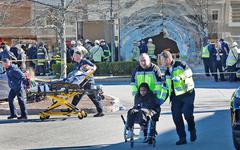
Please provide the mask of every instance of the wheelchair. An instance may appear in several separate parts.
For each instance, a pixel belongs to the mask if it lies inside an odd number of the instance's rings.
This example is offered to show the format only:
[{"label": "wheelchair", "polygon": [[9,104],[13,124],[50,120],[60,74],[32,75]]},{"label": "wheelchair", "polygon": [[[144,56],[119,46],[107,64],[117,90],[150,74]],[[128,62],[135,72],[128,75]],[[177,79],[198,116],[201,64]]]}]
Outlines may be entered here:
[{"label": "wheelchair", "polygon": [[156,121],[151,118],[153,117],[145,116],[147,119],[146,125],[146,129],[144,130],[144,134],[145,138],[143,142],[136,142],[137,138],[140,135],[134,134],[137,132],[136,130],[140,131],[141,130],[141,126],[137,127],[137,124],[139,124],[139,122],[134,122],[133,131],[133,133],[131,137],[128,137],[127,135],[128,130],[127,119],[126,121],[123,115],[121,115],[122,120],[124,124],[124,132],[123,134],[125,143],[126,142],[130,142],[130,147],[132,148],[134,147],[134,143],[148,143],[148,144],[153,146],[154,148],[156,145],[156,137],[158,133],[157,134],[156,127]]}]

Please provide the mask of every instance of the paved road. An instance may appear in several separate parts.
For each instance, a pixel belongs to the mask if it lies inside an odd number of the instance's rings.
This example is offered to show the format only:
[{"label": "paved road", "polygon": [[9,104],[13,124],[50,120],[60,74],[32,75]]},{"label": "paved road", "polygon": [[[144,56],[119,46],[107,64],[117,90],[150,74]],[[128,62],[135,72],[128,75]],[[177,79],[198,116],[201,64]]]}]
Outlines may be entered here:
[{"label": "paved road", "polygon": [[[40,116],[30,116],[31,120],[25,122],[11,121],[5,120],[6,116],[0,116],[0,149],[64,149],[122,149],[130,149],[129,143],[123,143],[123,124],[120,118],[120,114],[126,114],[126,110],[120,112],[110,113],[102,118],[93,118],[90,113],[90,116],[83,120],[79,120],[75,118],[64,120],[61,118],[55,118],[42,122],[37,118]],[[170,105],[166,103],[162,108],[162,114],[158,123],[157,128],[159,132],[156,148],[164,150],[175,150],[173,149],[186,150],[229,150],[234,149],[232,143],[231,135],[230,116],[228,109],[229,105],[229,99],[231,96],[234,89],[238,87],[239,83],[231,83],[227,82],[217,83],[210,81],[196,81],[196,106],[195,113],[198,135],[198,141],[195,143],[182,146],[175,146],[175,142],[177,138],[170,111]],[[131,107],[133,102],[130,91],[130,86],[126,83],[112,83],[104,86],[104,93],[118,97],[127,108]],[[143,144],[136,145],[136,149],[153,149],[149,145]]]}]

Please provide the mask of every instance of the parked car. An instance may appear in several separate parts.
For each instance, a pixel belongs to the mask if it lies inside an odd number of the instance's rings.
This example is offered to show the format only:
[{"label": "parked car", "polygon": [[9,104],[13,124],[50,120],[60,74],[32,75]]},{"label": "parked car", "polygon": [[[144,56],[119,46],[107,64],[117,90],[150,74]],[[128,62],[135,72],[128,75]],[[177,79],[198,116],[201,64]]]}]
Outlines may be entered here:
[{"label": "parked car", "polygon": [[240,86],[233,94],[231,98],[231,109],[230,107],[231,113],[231,120],[232,130],[233,142],[236,149],[239,150],[240,148]]}]

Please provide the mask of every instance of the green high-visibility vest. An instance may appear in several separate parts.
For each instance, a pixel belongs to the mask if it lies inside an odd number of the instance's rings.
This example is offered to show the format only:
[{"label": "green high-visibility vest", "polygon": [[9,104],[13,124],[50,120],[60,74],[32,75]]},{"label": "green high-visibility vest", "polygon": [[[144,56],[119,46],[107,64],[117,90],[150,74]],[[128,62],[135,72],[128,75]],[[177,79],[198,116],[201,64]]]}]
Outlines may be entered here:
[{"label": "green high-visibility vest", "polygon": [[[169,97],[173,91],[174,90],[175,95],[178,96],[186,93],[193,89],[194,89],[194,82],[192,77],[186,77],[185,74],[192,74],[192,72],[190,68],[189,68],[185,70],[180,66],[173,68],[172,76],[167,75],[166,78],[166,82],[168,89],[168,91]],[[177,77],[177,76],[181,78],[181,80],[177,81],[172,81],[172,78]],[[173,86],[172,85],[173,82]],[[173,89],[171,88],[173,87]]]},{"label": "green high-visibility vest", "polygon": [[151,43],[150,43],[146,45],[148,46],[148,55],[150,56],[154,56],[155,54],[154,55],[155,51],[155,45]]},{"label": "green high-visibility vest", "polygon": [[210,54],[208,49],[208,45],[202,48],[202,58],[210,58]]},{"label": "green high-visibility vest", "polygon": [[142,72],[138,71],[140,72],[136,72],[135,77],[135,83],[131,83],[131,87],[133,95],[135,95],[137,92],[139,88],[139,87],[142,83],[146,83],[148,84],[151,91],[157,96],[158,100],[163,101],[165,101],[167,98],[167,88],[163,86],[164,85],[160,82],[157,82],[156,80],[155,73],[152,71],[146,72]]}]

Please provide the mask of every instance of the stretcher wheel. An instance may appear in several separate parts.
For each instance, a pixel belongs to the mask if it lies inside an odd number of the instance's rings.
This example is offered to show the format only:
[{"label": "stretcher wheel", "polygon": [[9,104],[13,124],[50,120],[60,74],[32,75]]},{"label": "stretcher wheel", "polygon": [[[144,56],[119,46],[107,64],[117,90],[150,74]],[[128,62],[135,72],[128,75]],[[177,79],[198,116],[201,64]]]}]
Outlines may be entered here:
[{"label": "stretcher wheel", "polygon": [[42,121],[46,119],[49,119],[50,117],[50,115],[46,115],[41,113],[40,116],[40,120],[42,120]]},{"label": "stretcher wheel", "polygon": [[78,114],[78,117],[80,120],[84,118],[84,117],[80,111]]},{"label": "stretcher wheel", "polygon": [[82,116],[85,118],[87,117],[87,113],[85,111],[81,111]]}]

